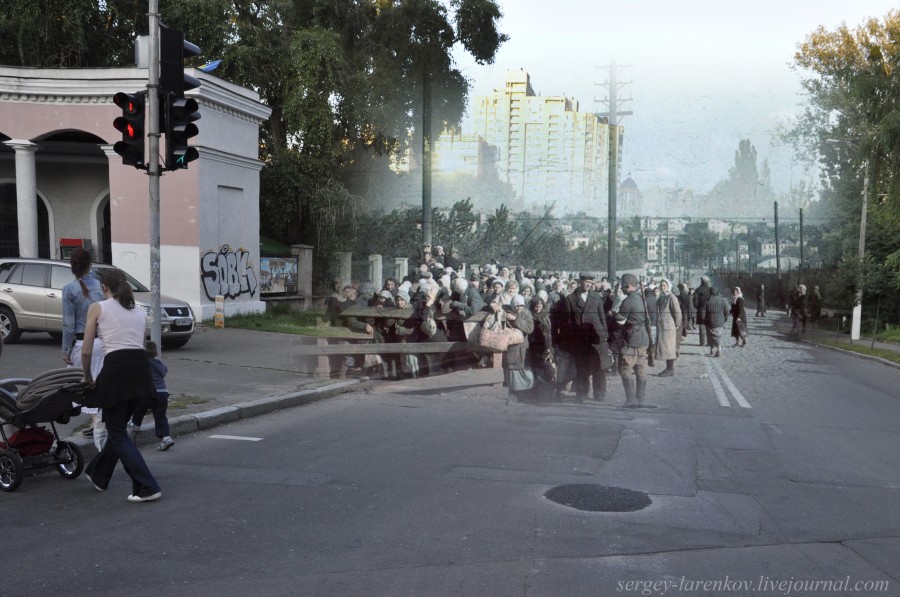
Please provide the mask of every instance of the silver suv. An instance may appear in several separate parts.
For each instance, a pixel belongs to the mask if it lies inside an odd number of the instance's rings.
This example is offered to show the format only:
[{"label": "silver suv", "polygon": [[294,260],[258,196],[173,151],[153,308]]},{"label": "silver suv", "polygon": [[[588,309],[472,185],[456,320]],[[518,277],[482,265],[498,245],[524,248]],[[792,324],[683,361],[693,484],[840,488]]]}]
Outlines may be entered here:
[{"label": "silver suv", "polygon": [[[62,330],[62,288],[74,278],[68,263],[64,261],[26,258],[0,258],[0,333],[7,344],[15,343],[23,332],[48,332],[52,337],[61,338]],[[189,303],[162,295],[161,335],[163,346],[167,348],[178,348],[184,346],[190,339],[195,329],[195,320]],[[150,314],[151,296],[150,291],[130,275],[124,273],[134,293],[136,304]],[[102,269],[114,266],[94,263],[95,275]],[[148,324],[148,338],[151,331]]]}]

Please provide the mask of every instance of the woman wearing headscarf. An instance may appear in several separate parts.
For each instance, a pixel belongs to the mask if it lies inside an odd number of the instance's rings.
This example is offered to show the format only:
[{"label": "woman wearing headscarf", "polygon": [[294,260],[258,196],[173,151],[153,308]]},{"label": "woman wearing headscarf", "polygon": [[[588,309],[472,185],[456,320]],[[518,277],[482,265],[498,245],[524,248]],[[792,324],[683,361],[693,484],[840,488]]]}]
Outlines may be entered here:
[{"label": "woman wearing headscarf", "polygon": [[678,345],[682,322],[682,315],[681,306],[676,298],[671,292],[671,282],[667,279],[662,279],[659,284],[660,295],[656,302],[657,330],[657,339],[655,345],[657,359],[666,361],[666,369],[659,374],[660,377],[674,376],[674,365],[678,355]]},{"label": "woman wearing headscarf", "polygon": [[515,279],[511,279],[506,282],[505,289],[500,296],[500,301],[503,306],[510,306],[514,296],[519,296],[519,284]]},{"label": "woman wearing headscarf", "polygon": [[731,307],[732,322],[731,335],[734,339],[733,347],[742,346],[746,346],[746,334],[747,336],[746,321],[745,302],[740,287],[734,287],[733,292],[733,301]]},{"label": "woman wearing headscarf", "polygon": [[515,395],[520,392],[525,392],[533,388],[534,382],[533,374],[527,365],[528,338],[534,328],[534,321],[532,315],[525,307],[524,297],[516,293],[506,309],[496,302],[491,305],[492,309],[497,317],[505,318],[510,326],[521,331],[524,336],[524,340],[521,344],[510,345],[503,354],[504,385],[509,388],[510,395]]},{"label": "woman wearing headscarf", "polygon": [[531,314],[533,319],[533,330],[527,339],[529,347],[527,353],[527,362],[536,376],[543,377],[548,363],[552,362],[552,355],[551,324],[549,311],[544,300],[536,296],[530,303]]}]

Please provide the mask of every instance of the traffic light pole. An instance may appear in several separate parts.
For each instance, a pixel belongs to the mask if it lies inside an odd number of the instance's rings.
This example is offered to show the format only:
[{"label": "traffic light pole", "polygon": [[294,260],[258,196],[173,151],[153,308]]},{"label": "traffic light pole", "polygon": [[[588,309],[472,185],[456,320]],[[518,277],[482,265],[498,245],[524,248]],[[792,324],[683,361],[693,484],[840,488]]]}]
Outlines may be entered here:
[{"label": "traffic light pole", "polygon": [[147,115],[149,135],[149,159],[148,163],[149,185],[149,221],[151,305],[151,338],[161,353],[162,347],[161,341],[160,258],[160,173],[159,158],[160,134],[159,117],[160,113],[159,90],[160,69],[159,58],[160,53],[159,30],[159,0],[149,0],[149,79],[147,87],[148,110]]}]

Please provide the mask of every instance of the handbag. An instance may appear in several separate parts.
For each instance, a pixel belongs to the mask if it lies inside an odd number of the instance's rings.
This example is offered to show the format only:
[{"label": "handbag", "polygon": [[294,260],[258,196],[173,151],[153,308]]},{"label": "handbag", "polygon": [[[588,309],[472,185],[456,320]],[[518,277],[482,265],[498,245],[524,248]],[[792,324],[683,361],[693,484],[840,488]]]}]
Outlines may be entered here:
[{"label": "handbag", "polygon": [[506,351],[509,346],[524,343],[524,335],[520,330],[509,327],[507,323],[499,320],[493,316],[488,316],[482,324],[482,328],[476,342],[480,346],[493,349],[499,351]]}]

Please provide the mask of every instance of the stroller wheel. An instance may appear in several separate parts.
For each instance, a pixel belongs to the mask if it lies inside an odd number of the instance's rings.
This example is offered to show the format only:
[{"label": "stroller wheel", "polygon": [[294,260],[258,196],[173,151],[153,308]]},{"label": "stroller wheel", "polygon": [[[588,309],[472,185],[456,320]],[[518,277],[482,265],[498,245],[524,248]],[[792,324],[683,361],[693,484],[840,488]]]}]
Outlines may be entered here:
[{"label": "stroller wheel", "polygon": [[68,479],[75,479],[81,474],[84,468],[84,457],[78,445],[72,442],[60,441],[57,446],[56,459],[60,461],[57,465],[57,469],[61,476]]},{"label": "stroller wheel", "polygon": [[9,450],[4,450],[0,452],[0,490],[8,492],[15,491],[21,483],[24,474],[23,467],[23,462],[20,456],[16,452]]}]

